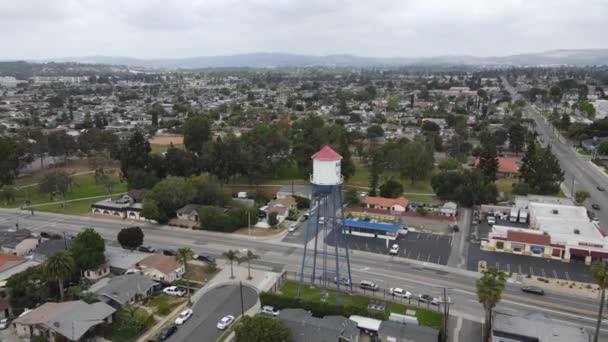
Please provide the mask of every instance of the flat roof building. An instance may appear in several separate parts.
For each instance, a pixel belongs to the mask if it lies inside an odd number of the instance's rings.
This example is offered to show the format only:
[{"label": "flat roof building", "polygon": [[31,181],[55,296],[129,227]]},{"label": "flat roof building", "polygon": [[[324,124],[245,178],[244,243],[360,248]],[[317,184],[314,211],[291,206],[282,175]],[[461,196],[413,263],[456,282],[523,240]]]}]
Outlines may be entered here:
[{"label": "flat roof building", "polygon": [[589,332],[583,327],[570,326],[554,321],[550,318],[540,313],[532,313],[521,317],[497,312],[494,313],[492,336],[492,341],[497,342],[590,342]]}]

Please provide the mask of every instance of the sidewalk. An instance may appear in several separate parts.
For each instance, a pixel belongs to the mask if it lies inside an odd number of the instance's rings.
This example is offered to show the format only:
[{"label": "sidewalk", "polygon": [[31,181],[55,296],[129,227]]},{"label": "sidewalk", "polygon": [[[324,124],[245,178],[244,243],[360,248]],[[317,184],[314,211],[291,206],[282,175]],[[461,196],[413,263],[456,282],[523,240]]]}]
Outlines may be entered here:
[{"label": "sidewalk", "polygon": [[451,234],[453,235],[451,253],[448,261],[447,266],[455,268],[466,269],[467,263],[468,240],[471,218],[471,209],[464,208],[460,210],[458,224],[459,232]]}]

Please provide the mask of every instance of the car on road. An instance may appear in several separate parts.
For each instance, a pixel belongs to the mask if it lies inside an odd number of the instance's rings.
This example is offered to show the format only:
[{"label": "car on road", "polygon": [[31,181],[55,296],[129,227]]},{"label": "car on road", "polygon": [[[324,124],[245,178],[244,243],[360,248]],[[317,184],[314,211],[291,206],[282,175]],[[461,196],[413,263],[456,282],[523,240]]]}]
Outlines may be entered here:
[{"label": "car on road", "polygon": [[[349,282],[348,278],[341,277],[339,282],[341,285],[350,286],[350,282]],[[337,277],[334,277],[334,283],[337,284],[338,282],[338,281]]]},{"label": "car on road", "polygon": [[175,333],[178,329],[178,328],[175,324],[171,324],[166,328],[162,330],[157,340],[158,341],[162,341],[166,340]]},{"label": "car on road", "polygon": [[398,255],[399,251],[400,248],[398,244],[393,244],[390,249],[389,251],[389,255]]},{"label": "car on road", "polygon": [[155,253],[156,250],[152,247],[148,245],[140,245],[142,246],[138,247],[138,251],[146,253]]},{"label": "car on road", "polygon": [[215,257],[211,255],[207,254],[196,254],[193,258],[193,259],[204,262],[213,262],[215,261]]},{"label": "car on road", "polygon": [[438,298],[435,298],[427,294],[419,294],[418,297],[418,301],[424,303],[429,303],[433,305],[440,305],[438,304],[442,301]]},{"label": "car on road", "polygon": [[411,298],[412,294],[412,293],[401,288],[390,288],[390,294],[393,296],[404,298],[408,298],[407,299]]},{"label": "car on road", "polygon": [[600,206],[597,204],[595,203],[590,206],[595,210],[600,210]]},{"label": "car on road", "polygon": [[370,281],[366,280],[362,280],[359,285],[360,288],[366,290],[376,291],[379,289],[378,285]]},{"label": "car on road", "polygon": [[226,315],[228,316],[224,316],[217,324],[217,328],[221,330],[223,330],[225,329],[232,324],[235,318],[231,315]]},{"label": "car on road", "polygon": [[261,312],[263,314],[275,317],[279,315],[280,311],[279,309],[272,306],[263,306]]},{"label": "car on road", "polygon": [[186,293],[186,291],[177,287],[178,286],[170,286],[163,289],[162,292],[168,295],[173,296],[181,297],[185,295]]},{"label": "car on road", "polygon": [[10,320],[8,318],[4,318],[0,320],[0,330],[4,330],[8,328],[10,325]]},{"label": "car on road", "polygon": [[539,295],[544,295],[544,291],[542,288],[535,286],[525,286],[520,289],[524,292],[527,293],[529,293]]},{"label": "car on road", "polygon": [[181,325],[183,324],[192,316],[193,312],[191,309],[187,309],[183,311],[182,311],[176,319],[175,322],[176,325]]},{"label": "car on road", "polygon": [[163,255],[168,256],[176,256],[177,254],[175,250],[171,249],[164,249],[162,252]]},{"label": "car on road", "polygon": [[601,186],[597,186],[597,190],[600,191],[605,191],[605,188]]},{"label": "car on road", "polygon": [[293,231],[297,230],[298,226],[296,221],[295,223],[291,223],[288,228],[289,233],[290,232],[294,232]]},{"label": "car on road", "polygon": [[490,225],[494,225],[496,223],[496,219],[495,216],[488,216],[487,219],[487,223]]}]

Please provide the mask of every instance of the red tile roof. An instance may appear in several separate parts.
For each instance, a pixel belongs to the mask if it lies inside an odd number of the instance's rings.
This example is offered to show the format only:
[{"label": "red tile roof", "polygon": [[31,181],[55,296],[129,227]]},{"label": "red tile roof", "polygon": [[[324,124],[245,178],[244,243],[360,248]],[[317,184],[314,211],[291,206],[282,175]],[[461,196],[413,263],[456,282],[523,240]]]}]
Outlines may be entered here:
[{"label": "red tile roof", "polygon": [[549,235],[539,234],[535,234],[517,231],[509,230],[507,233],[507,240],[515,242],[518,242],[538,245],[549,246],[551,243],[551,239]]},{"label": "red tile roof", "polygon": [[406,198],[402,197],[397,198],[393,199],[394,198],[390,198],[376,197],[368,196],[363,199],[365,204],[373,205],[377,205],[386,207],[390,207],[394,205],[399,205],[405,208],[408,204],[409,202]]},{"label": "red tile roof", "polygon": [[[497,157],[498,163],[498,172],[503,173],[511,174],[515,174],[519,172],[519,167],[517,164],[517,160],[512,158],[504,157]],[[479,163],[479,159],[476,159],[474,164],[476,168]]]},{"label": "red tile roof", "polygon": [[326,145],[319,151],[312,156],[311,159],[323,161],[337,161],[342,159],[342,156],[336,152],[330,147]]}]

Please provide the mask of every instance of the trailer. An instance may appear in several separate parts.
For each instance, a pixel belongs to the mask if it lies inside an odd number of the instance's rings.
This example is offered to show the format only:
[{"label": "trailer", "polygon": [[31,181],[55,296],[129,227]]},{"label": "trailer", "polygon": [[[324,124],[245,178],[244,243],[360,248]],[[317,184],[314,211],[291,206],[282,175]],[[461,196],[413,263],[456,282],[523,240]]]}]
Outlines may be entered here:
[{"label": "trailer", "polygon": [[517,222],[518,220],[519,212],[518,208],[511,208],[510,212],[509,221],[512,222]]},{"label": "trailer", "polygon": [[519,222],[522,223],[527,223],[528,217],[528,211],[522,209],[519,214]]}]

